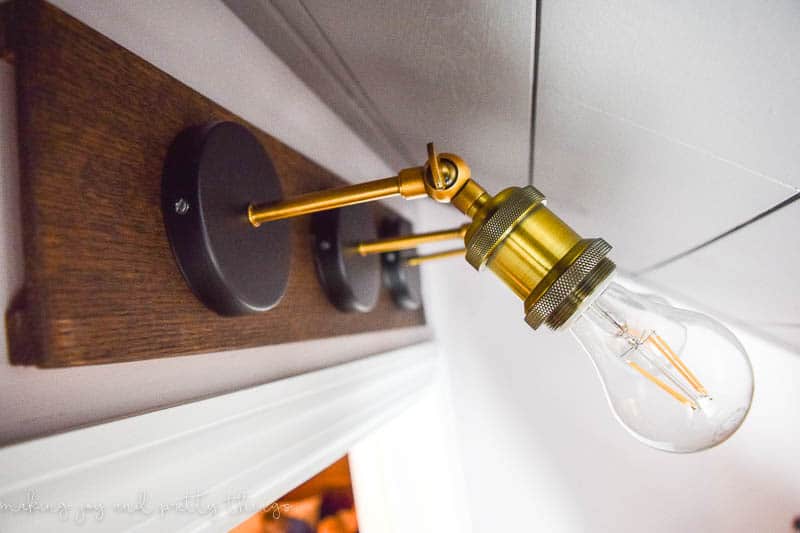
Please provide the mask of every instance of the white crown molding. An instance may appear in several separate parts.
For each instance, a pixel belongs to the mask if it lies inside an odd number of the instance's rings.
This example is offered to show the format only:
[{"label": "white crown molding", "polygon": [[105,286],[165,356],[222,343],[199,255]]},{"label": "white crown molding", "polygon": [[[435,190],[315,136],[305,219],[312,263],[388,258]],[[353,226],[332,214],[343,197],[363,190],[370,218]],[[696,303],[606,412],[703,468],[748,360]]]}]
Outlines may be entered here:
[{"label": "white crown molding", "polygon": [[[227,531],[346,453],[355,442],[409,405],[432,382],[437,360],[434,344],[426,343],[374,357],[302,375],[226,395],[19,444],[0,449],[0,530],[5,532],[70,531]],[[40,508],[31,512],[17,508],[34,497],[37,504],[65,512],[66,518]],[[135,506],[141,494],[146,495],[146,513],[122,513],[119,505]],[[241,513],[231,501],[244,494],[250,511]],[[84,524],[79,523],[81,507],[87,506]],[[103,517],[99,521],[94,506],[103,506]]]}]

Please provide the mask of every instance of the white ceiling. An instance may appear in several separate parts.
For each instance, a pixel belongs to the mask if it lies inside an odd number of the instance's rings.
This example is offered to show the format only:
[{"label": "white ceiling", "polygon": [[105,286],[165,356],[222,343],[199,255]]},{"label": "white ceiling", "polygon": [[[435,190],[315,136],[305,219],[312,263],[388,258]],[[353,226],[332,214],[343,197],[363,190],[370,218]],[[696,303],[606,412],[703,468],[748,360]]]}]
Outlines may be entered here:
[{"label": "white ceiling", "polygon": [[752,327],[766,332],[784,341],[800,347],[800,202],[796,201],[764,218],[677,260],[644,275],[644,279],[672,288],[687,298],[719,310],[727,316],[740,320]]},{"label": "white ceiling", "polygon": [[[603,236],[615,247],[614,258],[623,270],[699,300],[704,305],[741,320],[769,322],[783,334],[796,331],[800,316],[795,299],[800,287],[792,272],[800,270],[796,233],[800,225],[800,202],[757,218],[798,193],[800,182],[800,1],[776,0],[767,4],[745,0],[597,2],[542,0],[532,182],[550,198],[550,206],[586,236]],[[334,2],[319,0],[226,0],[227,4],[382,156],[393,166],[419,163],[428,139],[467,158],[479,180],[493,190],[528,182],[531,139],[531,105],[535,22],[534,1],[470,1]],[[742,287],[759,295],[743,298]]]},{"label": "white ceiling", "polygon": [[800,202],[792,203],[754,221],[760,215],[797,194],[800,181],[800,3],[790,0],[763,3],[744,0],[576,2],[543,0],[542,11],[534,182],[552,197],[551,206],[560,208],[581,231],[605,236],[616,247],[615,258],[628,271],[781,340],[800,347]]},{"label": "white ceiling", "polygon": [[[603,237],[614,246],[612,254],[621,267],[631,272],[639,271],[683,252],[708,240],[778,203],[794,192],[791,188],[761,178],[741,167],[729,164],[683,143],[666,138],[658,131],[645,129],[637,123],[611,114],[600,108],[563,96],[543,83],[538,97],[534,184],[549,196],[551,208],[563,215],[582,234]],[[543,69],[540,79],[547,80],[548,71]]]},{"label": "white ceiling", "polygon": [[534,181],[578,221],[583,230],[604,235],[616,248],[616,259],[627,270],[637,272],[686,251],[743,222],[794,194],[800,182],[800,135],[796,135],[800,117],[800,3],[793,0],[771,3],[769,8],[752,1],[640,1],[588,2],[543,0],[542,7],[538,113]]}]

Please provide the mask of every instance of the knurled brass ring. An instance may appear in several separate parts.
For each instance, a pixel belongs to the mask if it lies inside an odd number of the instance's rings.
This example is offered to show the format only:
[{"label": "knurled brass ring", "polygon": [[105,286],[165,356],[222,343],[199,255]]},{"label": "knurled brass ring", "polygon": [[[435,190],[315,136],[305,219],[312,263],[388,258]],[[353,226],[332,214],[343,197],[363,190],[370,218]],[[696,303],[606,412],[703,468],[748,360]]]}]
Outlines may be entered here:
[{"label": "knurled brass ring", "polygon": [[509,196],[486,220],[474,233],[466,244],[466,259],[476,270],[480,270],[485,264],[496,248],[516,225],[532,210],[544,201],[545,197],[541,192],[531,186],[516,188]]},{"label": "knurled brass ring", "polygon": [[614,263],[606,257],[601,260],[587,275],[562,303],[547,317],[545,324],[552,329],[557,330],[566,324],[581,307],[586,300],[607,281],[613,273],[616,267]]},{"label": "knurled brass ring", "polygon": [[564,271],[528,311],[525,320],[533,329],[537,329],[573,292],[609,252],[612,247],[602,239],[594,239],[578,258],[568,267]]}]

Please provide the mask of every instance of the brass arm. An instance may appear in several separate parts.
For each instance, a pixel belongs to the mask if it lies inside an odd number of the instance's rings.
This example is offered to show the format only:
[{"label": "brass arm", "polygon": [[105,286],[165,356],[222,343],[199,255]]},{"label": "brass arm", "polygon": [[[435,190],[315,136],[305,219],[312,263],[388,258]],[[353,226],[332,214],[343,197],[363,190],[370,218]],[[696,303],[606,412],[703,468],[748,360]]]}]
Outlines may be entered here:
[{"label": "brass arm", "polygon": [[[396,176],[330,190],[313,192],[288,200],[272,204],[249,205],[247,213],[250,222],[255,228],[266,222],[284,219],[391,197],[400,195],[407,199],[414,199],[426,196],[440,202],[453,202],[455,206],[465,212],[468,207],[478,204],[479,197],[486,196],[482,188],[470,181],[469,167],[455,154],[436,154],[432,144],[428,144],[429,159],[427,165],[403,170]],[[457,202],[457,197],[462,189],[466,192]]]},{"label": "brass arm", "polygon": [[263,223],[288,218],[310,214],[339,207],[372,201],[395,196],[402,194],[398,177],[392,177],[361,184],[353,185],[335,189],[319,191],[303,195],[277,204],[255,205],[251,204],[248,209],[248,217],[253,227],[258,227]]},{"label": "brass arm", "polygon": [[465,253],[464,247],[435,253],[410,257],[406,259],[406,264],[409,266],[418,266],[424,263],[441,259],[452,257],[464,257]]},{"label": "brass arm", "polygon": [[438,242],[448,240],[463,239],[470,224],[465,224],[457,228],[426,233],[413,235],[407,235],[382,239],[360,243],[356,246],[356,250],[360,255],[364,256],[372,254],[411,249],[423,244]]}]

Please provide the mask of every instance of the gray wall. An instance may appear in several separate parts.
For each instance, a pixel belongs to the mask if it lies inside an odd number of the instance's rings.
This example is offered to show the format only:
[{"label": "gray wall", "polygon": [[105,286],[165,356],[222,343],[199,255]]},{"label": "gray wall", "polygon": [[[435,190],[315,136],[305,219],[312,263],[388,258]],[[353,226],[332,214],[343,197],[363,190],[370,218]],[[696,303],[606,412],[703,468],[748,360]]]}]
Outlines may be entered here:
[{"label": "gray wall", "polygon": [[443,152],[455,152],[467,159],[476,177],[493,192],[513,184],[528,183],[530,150],[534,3],[523,0],[488,2],[481,0],[400,1],[252,0],[224,0],[313,90],[345,119],[347,123],[395,167],[416,166],[424,162],[426,142],[434,141]]}]

